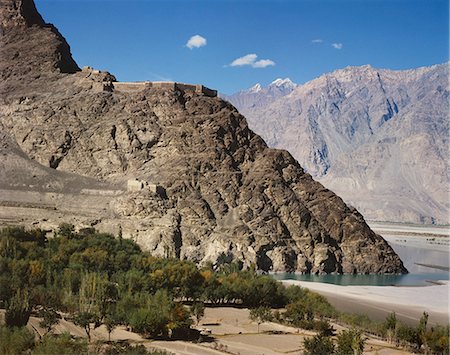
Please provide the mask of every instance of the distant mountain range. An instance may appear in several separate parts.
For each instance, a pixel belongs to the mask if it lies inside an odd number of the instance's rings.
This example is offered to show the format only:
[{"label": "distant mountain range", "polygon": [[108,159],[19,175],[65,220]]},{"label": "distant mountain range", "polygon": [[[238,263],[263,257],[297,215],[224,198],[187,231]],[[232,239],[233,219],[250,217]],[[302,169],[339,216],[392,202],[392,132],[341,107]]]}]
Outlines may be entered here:
[{"label": "distant mountain range", "polygon": [[358,67],[349,67],[326,74],[300,86],[287,79],[277,79],[265,88],[259,84],[230,96],[221,95],[236,106],[247,119],[250,127],[272,147],[287,149],[311,175],[360,210],[367,219],[422,223],[448,223],[449,209],[449,165],[449,96],[448,63],[410,70],[396,71],[374,68],[369,65]]}]

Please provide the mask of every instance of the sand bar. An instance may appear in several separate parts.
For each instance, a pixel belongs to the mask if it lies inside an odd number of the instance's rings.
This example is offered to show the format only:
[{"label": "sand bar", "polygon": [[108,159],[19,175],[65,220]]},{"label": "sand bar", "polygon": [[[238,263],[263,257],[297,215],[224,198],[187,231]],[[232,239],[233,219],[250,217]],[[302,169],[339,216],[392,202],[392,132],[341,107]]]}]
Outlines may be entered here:
[{"label": "sand bar", "polygon": [[383,231],[386,234],[392,233],[390,234],[400,233],[402,234],[407,233],[424,235],[425,236],[430,234],[433,235],[440,235],[450,237],[450,226],[420,225],[407,224],[382,222],[368,221],[369,226],[376,232],[383,235]]},{"label": "sand bar", "polygon": [[292,284],[298,285],[309,289],[323,295],[339,310],[354,313],[359,313],[366,314],[374,320],[383,320],[391,312],[395,311],[401,320],[410,324],[415,324],[425,310],[428,313],[430,324],[445,324],[449,322],[449,281],[442,281],[442,285],[421,286],[413,287],[381,286],[345,286],[323,283],[292,280],[284,280],[283,283],[287,285]]}]

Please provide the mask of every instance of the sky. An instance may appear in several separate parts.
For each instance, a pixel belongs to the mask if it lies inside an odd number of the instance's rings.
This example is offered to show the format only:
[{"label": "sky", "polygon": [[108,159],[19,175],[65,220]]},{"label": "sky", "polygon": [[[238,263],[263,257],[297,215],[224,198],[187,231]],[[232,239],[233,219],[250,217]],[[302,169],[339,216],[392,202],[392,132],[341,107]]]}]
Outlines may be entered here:
[{"label": "sky", "polygon": [[325,73],[346,67],[369,64],[374,67],[398,70],[440,64],[449,60],[449,0],[170,0],[35,0],[37,8],[46,21],[57,26],[70,44],[73,56],[80,67],[87,65],[113,73],[119,81],[173,81],[205,85],[228,95],[259,83],[265,86],[277,78],[289,78],[300,85]]}]

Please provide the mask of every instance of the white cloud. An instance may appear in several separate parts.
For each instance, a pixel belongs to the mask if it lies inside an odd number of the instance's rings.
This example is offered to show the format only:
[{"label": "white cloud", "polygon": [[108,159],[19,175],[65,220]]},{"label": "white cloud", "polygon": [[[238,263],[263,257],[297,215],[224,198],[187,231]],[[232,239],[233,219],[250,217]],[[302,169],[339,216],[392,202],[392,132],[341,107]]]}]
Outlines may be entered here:
[{"label": "white cloud", "polygon": [[330,45],[334,48],[339,50],[343,48],[343,44],[341,43],[333,43]]},{"label": "white cloud", "polygon": [[235,66],[252,65],[255,61],[257,59],[257,55],[255,54],[248,54],[244,56],[236,59],[229,65],[231,66]]},{"label": "white cloud", "polygon": [[323,43],[323,40],[321,39],[314,39],[310,42],[315,43]]},{"label": "white cloud", "polygon": [[230,66],[234,67],[235,66],[243,66],[248,65],[253,67],[254,68],[264,68],[268,66],[274,66],[275,62],[269,59],[262,59],[257,61],[258,56],[255,54],[248,54],[246,55],[238,58],[233,61],[230,65]]},{"label": "white cloud", "polygon": [[195,35],[191,37],[186,44],[186,45],[189,49],[198,48],[203,47],[201,46],[206,46],[207,42],[206,38],[203,37],[199,35]]},{"label": "white cloud", "polygon": [[255,68],[264,68],[268,66],[274,66],[275,64],[275,62],[271,60],[267,59],[264,59],[257,61],[251,65]]}]

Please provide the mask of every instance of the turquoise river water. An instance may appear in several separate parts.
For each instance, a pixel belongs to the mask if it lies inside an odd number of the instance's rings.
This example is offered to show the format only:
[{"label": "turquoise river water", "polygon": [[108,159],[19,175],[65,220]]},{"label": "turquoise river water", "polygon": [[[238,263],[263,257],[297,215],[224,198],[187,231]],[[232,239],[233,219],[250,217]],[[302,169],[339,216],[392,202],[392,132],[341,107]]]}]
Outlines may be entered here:
[{"label": "turquoise river water", "polygon": [[278,280],[293,280],[308,281],[337,284],[340,285],[361,285],[384,286],[398,285],[399,286],[419,286],[428,285],[439,280],[449,280],[449,272],[439,269],[417,265],[416,263],[431,265],[437,265],[448,268],[449,264],[450,256],[448,248],[442,248],[445,250],[433,250],[391,243],[392,247],[402,260],[410,273],[405,275],[309,275],[305,275],[289,273],[276,273],[271,275]]}]

